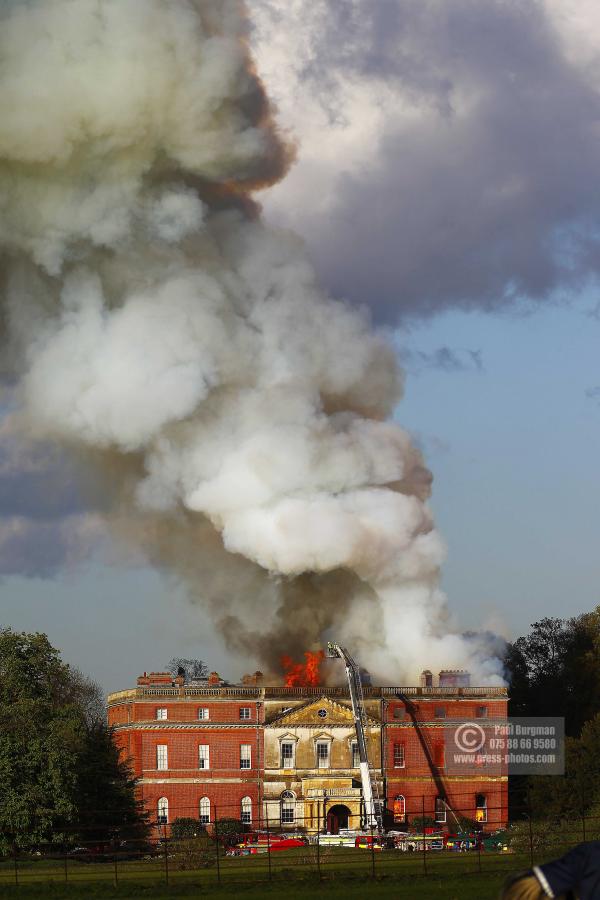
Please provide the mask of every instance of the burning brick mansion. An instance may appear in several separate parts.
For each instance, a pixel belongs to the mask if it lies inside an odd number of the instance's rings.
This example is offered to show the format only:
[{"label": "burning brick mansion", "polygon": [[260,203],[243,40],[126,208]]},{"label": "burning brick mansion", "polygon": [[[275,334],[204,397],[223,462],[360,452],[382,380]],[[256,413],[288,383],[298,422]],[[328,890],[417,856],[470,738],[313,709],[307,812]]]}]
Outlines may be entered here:
[{"label": "burning brick mansion", "polygon": [[[292,676],[286,685],[263,685],[261,673],[245,677],[241,684],[228,684],[213,672],[204,683],[189,683],[168,673],[144,673],[133,688],[108,695],[108,714],[120,751],[130,762],[151,819],[163,831],[178,817],[192,817],[207,825],[228,816],[255,828],[274,827],[291,831],[337,831],[344,827],[360,827],[364,814],[356,737],[348,688],[296,683],[302,679]],[[437,678],[425,670],[419,686],[363,686],[366,741],[374,788],[383,805],[385,828],[402,828],[417,820],[428,819],[452,831],[462,816],[479,823],[487,831],[503,826],[508,818],[508,777],[481,771],[459,775],[446,773],[444,733],[457,720],[504,719],[507,714],[507,688],[471,686],[468,672],[442,671]]]}]

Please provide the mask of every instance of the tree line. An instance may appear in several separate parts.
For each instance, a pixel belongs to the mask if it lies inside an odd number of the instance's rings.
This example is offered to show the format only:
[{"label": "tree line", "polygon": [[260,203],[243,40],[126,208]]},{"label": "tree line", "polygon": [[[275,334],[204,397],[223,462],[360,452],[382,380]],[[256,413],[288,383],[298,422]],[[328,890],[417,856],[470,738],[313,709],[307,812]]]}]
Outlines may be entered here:
[{"label": "tree line", "polygon": [[511,778],[509,786],[512,819],[531,813],[532,817],[557,824],[582,815],[600,819],[600,606],[591,612],[568,618],[545,618],[532,624],[530,632],[508,645],[505,663],[509,685],[509,714],[516,716],[557,716],[565,718],[565,776],[537,776]]}]

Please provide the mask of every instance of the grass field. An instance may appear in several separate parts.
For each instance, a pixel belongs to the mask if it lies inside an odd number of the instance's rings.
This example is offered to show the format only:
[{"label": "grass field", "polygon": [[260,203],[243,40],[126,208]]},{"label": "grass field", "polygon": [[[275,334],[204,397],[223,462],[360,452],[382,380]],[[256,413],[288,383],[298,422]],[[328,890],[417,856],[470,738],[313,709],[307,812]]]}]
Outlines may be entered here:
[{"label": "grass field", "polygon": [[287,900],[325,896],[347,900],[364,897],[387,897],[450,900],[483,900],[495,898],[506,874],[529,867],[529,860],[515,855],[428,853],[425,862],[421,855],[396,852],[376,853],[374,861],[369,851],[335,848],[322,850],[318,861],[314,847],[272,854],[270,870],[266,855],[238,858],[220,857],[218,869],[214,859],[208,866],[187,871],[178,870],[162,858],[117,863],[115,884],[115,863],[85,863],[69,860],[65,871],[64,862],[30,858],[19,860],[16,880],[13,861],[0,862],[0,898],[66,900],[107,897],[169,899],[200,897],[231,897],[238,894],[245,900],[285,896]]}]

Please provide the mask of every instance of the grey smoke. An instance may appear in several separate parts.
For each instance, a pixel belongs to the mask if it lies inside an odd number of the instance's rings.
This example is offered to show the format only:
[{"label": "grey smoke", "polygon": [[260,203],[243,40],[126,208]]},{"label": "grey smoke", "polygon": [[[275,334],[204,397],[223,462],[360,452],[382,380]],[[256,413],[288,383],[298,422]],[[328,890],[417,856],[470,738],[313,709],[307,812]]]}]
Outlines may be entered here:
[{"label": "grey smoke", "polygon": [[329,297],[320,286],[297,236],[264,225],[250,193],[282,176],[292,154],[278,134],[246,48],[246,23],[239,2],[225,0],[35,0],[0,7],[0,204],[5,338],[2,358],[15,387],[23,437],[62,445],[103,489],[103,512],[118,539],[142,548],[150,561],[184,581],[192,600],[207,605],[228,646],[275,670],[279,656],[320,645],[329,631],[350,644],[380,678],[412,679],[425,658],[431,666],[468,666],[482,682],[499,682],[502,668],[487,637],[463,639],[452,621],[437,581],[445,550],[427,505],[431,477],[409,436],[390,419],[402,394],[403,377],[390,342],[372,328],[367,313]]}]

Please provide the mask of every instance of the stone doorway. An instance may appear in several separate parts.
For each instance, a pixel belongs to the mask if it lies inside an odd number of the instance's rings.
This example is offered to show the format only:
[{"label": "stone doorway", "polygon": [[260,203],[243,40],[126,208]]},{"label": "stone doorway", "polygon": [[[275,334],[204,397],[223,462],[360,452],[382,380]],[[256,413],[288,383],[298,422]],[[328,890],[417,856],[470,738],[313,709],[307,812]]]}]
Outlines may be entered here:
[{"label": "stone doorway", "polygon": [[327,832],[331,834],[338,834],[340,829],[344,829],[349,827],[349,819],[351,812],[347,806],[340,804],[338,804],[331,807],[327,812]]}]

